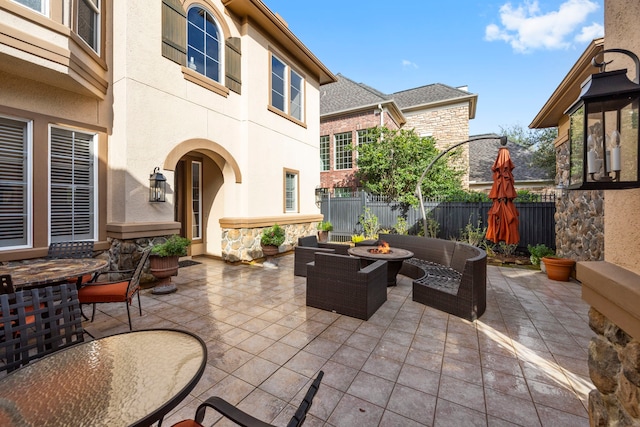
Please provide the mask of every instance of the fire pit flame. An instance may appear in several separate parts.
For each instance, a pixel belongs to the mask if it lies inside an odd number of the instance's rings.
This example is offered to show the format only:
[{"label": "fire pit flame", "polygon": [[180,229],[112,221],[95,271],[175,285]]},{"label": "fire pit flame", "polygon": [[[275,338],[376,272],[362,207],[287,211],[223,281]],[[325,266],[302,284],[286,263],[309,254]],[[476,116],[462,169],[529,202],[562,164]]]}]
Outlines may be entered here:
[{"label": "fire pit flame", "polygon": [[388,243],[384,241],[381,241],[381,243],[377,248],[371,249],[370,250],[371,253],[383,254],[387,254],[391,253],[391,251]]}]

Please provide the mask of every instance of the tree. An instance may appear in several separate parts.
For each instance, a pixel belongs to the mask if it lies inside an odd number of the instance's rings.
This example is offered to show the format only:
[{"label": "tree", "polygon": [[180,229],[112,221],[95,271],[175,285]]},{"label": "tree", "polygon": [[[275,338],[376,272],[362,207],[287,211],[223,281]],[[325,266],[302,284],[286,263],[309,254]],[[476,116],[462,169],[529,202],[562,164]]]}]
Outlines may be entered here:
[{"label": "tree", "polygon": [[533,152],[531,165],[541,169],[547,173],[549,178],[555,177],[556,171],[556,154],[554,142],[558,134],[557,128],[534,129],[524,129],[521,125],[517,124],[509,127],[500,127],[500,133],[507,136],[509,141],[529,149]]},{"label": "tree", "polygon": [[[426,167],[439,152],[435,145],[434,139],[430,137],[421,137],[413,130],[393,130],[383,127],[370,130],[367,139],[372,142],[361,144],[354,148],[358,151],[357,162],[358,169],[356,175],[364,189],[373,194],[383,195],[402,204],[407,205],[417,206],[419,201],[415,194],[415,189],[419,178]],[[461,190],[461,176],[463,171],[450,167],[445,157],[434,165],[430,174],[430,178],[423,183],[422,190],[424,196],[442,195]]]}]

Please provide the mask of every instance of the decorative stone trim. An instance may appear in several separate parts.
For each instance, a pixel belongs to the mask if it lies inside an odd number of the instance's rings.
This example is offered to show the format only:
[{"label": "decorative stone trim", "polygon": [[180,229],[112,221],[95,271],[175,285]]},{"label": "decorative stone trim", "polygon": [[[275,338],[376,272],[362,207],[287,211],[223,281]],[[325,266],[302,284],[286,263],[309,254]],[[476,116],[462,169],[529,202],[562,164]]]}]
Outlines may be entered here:
[{"label": "decorative stone trim", "polygon": [[[225,228],[222,229],[222,259],[229,262],[250,261],[264,257],[260,243],[260,239],[264,228],[271,226],[273,221],[261,227]],[[279,247],[280,253],[287,252],[293,250],[299,237],[314,235],[317,233],[317,225],[319,221],[307,222],[292,224],[283,224],[279,221],[277,222],[285,231],[285,242]]]}]

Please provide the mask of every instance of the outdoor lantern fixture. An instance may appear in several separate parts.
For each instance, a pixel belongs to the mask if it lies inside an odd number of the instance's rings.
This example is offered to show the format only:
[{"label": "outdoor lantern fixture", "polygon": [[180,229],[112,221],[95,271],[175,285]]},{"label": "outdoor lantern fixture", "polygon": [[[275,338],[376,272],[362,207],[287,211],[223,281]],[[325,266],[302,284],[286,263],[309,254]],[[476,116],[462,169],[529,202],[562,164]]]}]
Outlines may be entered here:
[{"label": "outdoor lantern fixture", "polygon": [[[639,145],[640,137],[638,121],[640,94],[639,73],[640,73],[638,56],[624,49],[608,49],[601,52],[592,58],[592,65],[600,68],[600,73],[593,74],[583,83],[580,96],[566,112],[570,117],[570,168],[568,189],[619,189],[640,187],[640,159]],[[605,72],[605,66],[613,61],[597,62],[597,58],[606,53],[617,53],[627,55],[634,61],[636,72],[635,81],[630,81],[627,77],[627,69]]]},{"label": "outdoor lantern fixture", "polygon": [[166,179],[164,175],[159,172],[159,167],[155,167],[153,172],[150,176],[149,181],[149,202],[165,202],[166,188]]}]

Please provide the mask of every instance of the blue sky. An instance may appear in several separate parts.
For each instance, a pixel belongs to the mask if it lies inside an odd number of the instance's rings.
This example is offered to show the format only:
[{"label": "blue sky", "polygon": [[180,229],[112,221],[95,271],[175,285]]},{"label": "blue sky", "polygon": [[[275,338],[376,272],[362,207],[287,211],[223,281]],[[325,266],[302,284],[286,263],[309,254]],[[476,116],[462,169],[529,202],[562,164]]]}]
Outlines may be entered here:
[{"label": "blue sky", "polygon": [[272,11],[282,16],[297,37],[335,74],[339,73],[355,81],[369,85],[387,94],[434,83],[440,83],[455,87],[467,85],[470,92],[478,94],[476,118],[470,121],[470,135],[499,132],[500,128],[518,124],[527,127],[586,47],[590,41],[603,35],[604,0],[541,0],[537,1],[447,0],[421,0],[392,2],[379,0],[326,0],[312,5],[306,1],[280,0],[262,0]]}]

